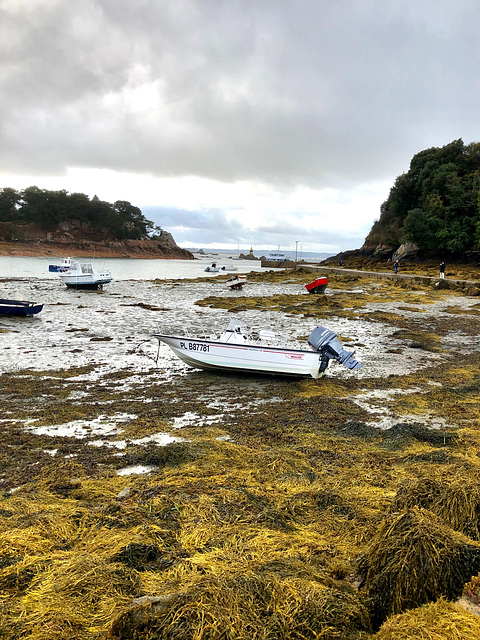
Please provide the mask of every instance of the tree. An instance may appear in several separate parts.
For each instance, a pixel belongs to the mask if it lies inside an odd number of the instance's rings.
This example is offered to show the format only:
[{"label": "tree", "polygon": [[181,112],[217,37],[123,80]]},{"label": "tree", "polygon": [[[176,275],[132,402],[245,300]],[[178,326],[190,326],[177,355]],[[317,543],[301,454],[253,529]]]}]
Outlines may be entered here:
[{"label": "tree", "polygon": [[408,172],[397,178],[388,198],[381,206],[381,215],[379,220],[375,222],[365,242],[367,246],[383,243],[388,244],[394,248],[408,239],[416,244],[423,250],[436,253],[459,255],[467,251],[480,248],[480,216],[479,199],[480,177],[480,143],[465,145],[460,138],[441,148],[429,148],[413,156]]},{"label": "tree", "polygon": [[[20,230],[11,227],[30,224],[34,224],[47,231],[53,230],[62,222],[75,220],[88,227],[97,234],[114,239],[141,239],[146,237],[156,229],[153,223],[145,218],[139,208],[126,201],[117,201],[113,204],[100,200],[96,195],[90,200],[87,195],[80,193],[69,194],[66,190],[55,191],[43,190],[35,186],[31,186],[20,192],[10,188],[0,189],[0,223],[9,223],[8,234],[18,237]],[[7,227],[3,226],[1,232],[5,236]]]}]

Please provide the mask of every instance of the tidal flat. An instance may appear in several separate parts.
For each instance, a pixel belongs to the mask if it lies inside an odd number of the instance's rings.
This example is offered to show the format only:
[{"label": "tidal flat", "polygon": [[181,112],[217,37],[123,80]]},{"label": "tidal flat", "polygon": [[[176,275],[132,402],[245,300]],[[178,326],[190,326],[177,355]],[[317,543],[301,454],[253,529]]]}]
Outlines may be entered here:
[{"label": "tidal flat", "polygon": [[[226,291],[225,276],[188,280],[122,281],[100,292],[66,291],[55,281],[35,281],[33,291],[46,305],[38,318],[0,319],[1,360],[0,523],[0,636],[33,640],[290,639],[390,640],[436,637],[471,639],[480,637],[480,566],[480,297],[410,282],[332,274],[326,295],[308,295],[303,285],[313,278],[304,272],[249,273],[243,292]],[[223,329],[233,313],[253,328],[269,328],[303,344],[314,326],[324,325],[336,332],[347,349],[354,349],[364,368],[352,373],[333,363],[319,381],[207,373],[188,368],[150,336],[157,331],[210,334]],[[32,298],[32,282],[2,281],[5,297]]]}]

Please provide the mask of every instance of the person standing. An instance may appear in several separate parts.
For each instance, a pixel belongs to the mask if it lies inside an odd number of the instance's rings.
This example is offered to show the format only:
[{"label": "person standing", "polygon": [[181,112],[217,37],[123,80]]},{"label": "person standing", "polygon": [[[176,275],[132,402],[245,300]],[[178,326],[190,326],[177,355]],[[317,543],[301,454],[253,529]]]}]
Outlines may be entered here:
[{"label": "person standing", "polygon": [[440,278],[443,279],[444,279],[446,263],[443,260],[440,264]]},{"label": "person standing", "polygon": [[395,274],[398,274],[399,268],[399,261],[397,260],[395,260],[394,265],[394,270]]}]

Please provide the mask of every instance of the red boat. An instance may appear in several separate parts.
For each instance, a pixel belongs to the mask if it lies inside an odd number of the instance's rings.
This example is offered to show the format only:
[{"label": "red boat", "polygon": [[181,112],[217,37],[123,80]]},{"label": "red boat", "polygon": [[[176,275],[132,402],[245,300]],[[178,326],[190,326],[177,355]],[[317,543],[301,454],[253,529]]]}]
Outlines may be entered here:
[{"label": "red boat", "polygon": [[320,277],[305,285],[305,287],[309,293],[314,294],[321,294],[325,293],[326,288],[328,284],[328,280],[327,277]]}]

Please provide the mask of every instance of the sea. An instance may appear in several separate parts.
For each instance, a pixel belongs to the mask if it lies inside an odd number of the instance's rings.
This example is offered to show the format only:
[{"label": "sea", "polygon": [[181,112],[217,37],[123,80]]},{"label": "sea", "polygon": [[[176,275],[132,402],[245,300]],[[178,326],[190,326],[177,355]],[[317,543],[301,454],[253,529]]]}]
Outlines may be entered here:
[{"label": "sea", "polygon": [[[78,261],[92,262],[97,269],[104,268],[110,270],[116,281],[135,279],[136,280],[151,280],[156,278],[175,279],[210,277],[215,274],[205,272],[206,267],[215,262],[221,267],[235,267],[239,273],[251,271],[263,271],[259,261],[234,260],[223,256],[204,256],[194,260],[137,259],[105,258],[97,259],[83,258]],[[0,258],[0,278],[16,278],[51,279],[58,281],[58,274],[49,271],[49,264],[60,264],[60,259],[44,257],[26,257],[9,256]]]}]

